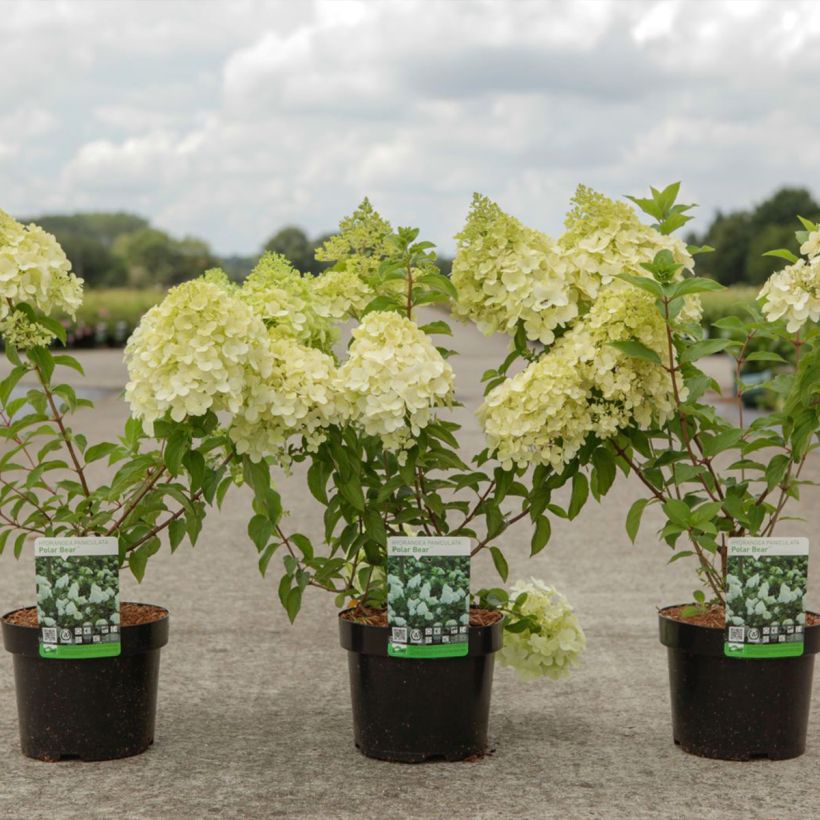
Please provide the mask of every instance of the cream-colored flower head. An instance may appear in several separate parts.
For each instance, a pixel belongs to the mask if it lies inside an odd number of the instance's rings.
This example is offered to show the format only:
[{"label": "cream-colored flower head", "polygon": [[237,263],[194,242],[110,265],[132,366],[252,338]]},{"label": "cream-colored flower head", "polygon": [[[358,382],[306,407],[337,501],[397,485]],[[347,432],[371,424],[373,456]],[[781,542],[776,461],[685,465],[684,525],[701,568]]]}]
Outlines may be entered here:
[{"label": "cream-colored flower head", "polygon": [[473,320],[486,335],[495,332],[514,334],[519,321],[523,321],[528,338],[550,344],[554,339],[556,328],[573,320],[578,314],[578,294],[572,283],[569,264],[554,241],[544,234],[526,227],[488,198],[475,194],[465,228],[456,236],[457,250],[451,277],[458,294],[454,311],[459,318]]},{"label": "cream-colored flower head", "polygon": [[811,259],[820,255],[820,230],[815,230],[810,232],[807,238],[800,247],[800,253]]},{"label": "cream-colored flower head", "polygon": [[335,338],[329,318],[318,315],[312,289],[313,276],[302,276],[281,253],[265,252],[246,279],[238,294],[277,336],[293,338],[306,344],[328,349]]},{"label": "cream-colored flower head", "polygon": [[614,279],[609,285],[603,287],[588,314],[576,323],[540,358],[490,391],[478,412],[490,447],[506,467],[545,463],[559,470],[572,460],[591,434],[605,440],[633,424],[645,430],[653,421],[662,422],[669,418],[674,407],[670,377],[660,365],[630,356],[612,347],[611,342],[636,340],[658,353],[662,360],[666,356],[664,323],[650,294]]},{"label": "cream-colored flower head", "polygon": [[[82,280],[72,273],[70,263],[55,237],[34,224],[24,226],[0,209],[0,319],[8,314],[11,306],[24,303],[49,315],[60,312],[74,316],[82,301]],[[20,320],[16,318],[13,325],[18,328]]]},{"label": "cream-colored flower head", "polygon": [[380,437],[388,449],[401,450],[430,421],[433,408],[452,401],[454,377],[453,370],[436,349],[428,336],[412,321],[394,312],[371,312],[364,317],[360,325],[353,330],[353,338],[347,358],[339,370],[339,389],[347,408],[347,417],[362,426],[366,433]]},{"label": "cream-colored flower head", "polygon": [[316,277],[311,284],[315,312],[321,317],[337,322],[345,321],[352,316],[358,316],[373,298],[374,294],[371,288],[354,272],[347,270],[327,270]]},{"label": "cream-colored flower head", "polygon": [[820,256],[814,256],[808,261],[802,259],[773,274],[764,285],[757,298],[762,300],[762,311],[766,319],[772,323],[780,319],[785,319],[788,332],[795,333],[807,322],[820,322]]},{"label": "cream-colored flower head", "polygon": [[509,590],[512,601],[524,592],[528,596],[520,607],[522,614],[532,617],[538,625],[540,631],[505,632],[503,646],[498,655],[501,664],[515,669],[522,680],[529,681],[544,677],[558,679],[568,675],[586,646],[586,638],[578,620],[566,598],[552,587],[532,577],[529,582],[519,581]]},{"label": "cream-colored flower head", "polygon": [[271,362],[267,332],[263,323],[246,304],[220,285],[200,278],[172,288],[163,301],[148,311],[127,343],[125,357],[130,375],[125,394],[135,416],[143,420],[149,430],[152,422],[168,413],[174,421],[181,421],[188,416],[199,416],[210,410],[235,415],[245,408],[246,401],[254,392],[257,382],[270,374]]},{"label": "cream-colored flower head", "polygon": [[[641,264],[651,262],[660,250],[670,250],[676,261],[685,270],[693,270],[694,262],[684,243],[679,239],[670,235],[664,235],[652,227],[641,222],[635,210],[626,203],[615,201],[581,184],[577,190],[565,222],[566,230],[558,242],[569,258],[574,282],[588,300],[595,299],[602,285],[607,285],[617,275],[624,272],[647,275]],[[692,320],[697,320],[699,301],[688,299],[688,309]]]},{"label": "cream-colored flower head", "polygon": [[376,274],[382,261],[392,253],[392,229],[390,223],[382,218],[366,197],[351,215],[341,220],[339,227],[339,233],[327,239],[315,254],[316,260],[334,263],[335,268],[345,270],[362,278],[367,282]]},{"label": "cream-colored flower head", "polygon": [[256,383],[245,409],[236,417],[229,433],[240,453],[247,453],[254,462],[269,456],[286,465],[288,461],[287,444],[293,438],[303,437],[308,450],[314,450],[324,438],[327,427],[342,421],[337,390],[337,371],[334,358],[318,349],[306,346],[291,338],[273,336],[270,341],[271,371],[267,378]]}]

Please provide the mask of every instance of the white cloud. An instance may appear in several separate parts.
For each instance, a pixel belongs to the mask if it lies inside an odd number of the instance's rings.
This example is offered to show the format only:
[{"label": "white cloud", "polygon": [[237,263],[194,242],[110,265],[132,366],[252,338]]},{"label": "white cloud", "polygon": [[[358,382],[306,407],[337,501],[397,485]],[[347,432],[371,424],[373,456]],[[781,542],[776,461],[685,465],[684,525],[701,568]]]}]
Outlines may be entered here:
[{"label": "white cloud", "polygon": [[6,107],[0,118],[0,206],[26,215],[47,209],[132,208],[173,231],[203,235],[221,251],[254,251],[271,231],[285,223],[301,223],[314,233],[330,228],[367,193],[395,224],[419,224],[425,233],[449,250],[473,190],[485,191],[534,225],[557,231],[572,189],[579,180],[616,195],[683,178],[685,193],[701,202],[707,217],[714,208],[746,205],[785,181],[818,187],[820,111],[815,104],[820,55],[820,5],[787,2],[515,2],[262,2],[73,2],[4,4],[4,48],[0,55],[0,91]]}]

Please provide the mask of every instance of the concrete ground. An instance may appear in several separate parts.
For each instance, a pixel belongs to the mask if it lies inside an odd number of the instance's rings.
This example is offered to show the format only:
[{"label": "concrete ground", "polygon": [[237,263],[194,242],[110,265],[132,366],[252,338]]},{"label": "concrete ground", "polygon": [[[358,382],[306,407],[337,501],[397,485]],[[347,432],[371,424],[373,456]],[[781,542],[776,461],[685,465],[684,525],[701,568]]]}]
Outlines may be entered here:
[{"label": "concrete ground", "polygon": [[[258,576],[254,548],[243,533],[248,498],[242,492],[209,518],[199,546],[154,557],[142,586],[123,575],[124,599],[161,603],[172,610],[172,640],[163,653],[156,744],[143,756],[114,762],[44,764],[25,759],[19,752],[11,658],[0,659],[0,818],[100,817],[155,818],[219,817],[400,818],[408,817],[539,818],[802,818],[820,815],[820,801],[813,781],[820,758],[820,716],[811,722],[807,755],[787,762],[727,763],[688,756],[672,744],[665,652],[657,640],[657,606],[690,599],[693,583],[683,561],[667,567],[668,552],[653,535],[660,518],[649,513],[634,547],[624,533],[623,515],[641,488],[633,481],[619,484],[600,507],[593,503],[572,523],[555,521],[551,546],[530,562],[527,526],[513,530],[508,539],[511,579],[534,574],[561,588],[574,604],[589,638],[583,665],[567,681],[522,684],[511,670],[497,669],[491,718],[496,753],[479,762],[404,766],[365,759],[353,748],[345,656],[338,643],[333,601],[313,589],[295,626],[290,627],[276,597],[275,582]],[[475,452],[483,445],[472,412],[480,399],[479,375],[503,357],[503,343],[460,329],[453,344],[464,352],[456,361],[467,451]],[[31,556],[17,562],[8,554],[0,560],[0,608],[5,611],[34,601]],[[114,391],[76,426],[103,436],[112,436],[125,419],[125,406]],[[115,390],[124,380],[118,352],[84,353],[89,385]],[[320,513],[297,479],[282,482],[295,527],[314,533]],[[807,489],[801,511],[807,523],[791,523],[785,531],[813,535],[820,527],[820,509],[814,489]],[[482,556],[474,570],[478,585],[495,580],[488,556]],[[820,606],[820,563],[814,562],[809,597]],[[809,464],[808,477],[820,479],[820,458]]]}]

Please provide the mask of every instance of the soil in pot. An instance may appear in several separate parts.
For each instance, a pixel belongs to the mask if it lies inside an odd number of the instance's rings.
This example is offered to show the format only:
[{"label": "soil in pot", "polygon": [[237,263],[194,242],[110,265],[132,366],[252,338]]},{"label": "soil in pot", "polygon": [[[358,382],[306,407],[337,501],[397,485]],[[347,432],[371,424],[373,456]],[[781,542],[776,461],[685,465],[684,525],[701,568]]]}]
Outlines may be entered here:
[{"label": "soil in pot", "polygon": [[154,739],[160,652],[168,639],[169,619],[167,610],[152,605],[123,603],[121,607],[121,656],[80,660],[45,659],[40,657],[36,608],[26,608],[4,615],[1,623],[4,646],[13,656],[22,752],[27,756],[44,761],[75,759],[90,761],[113,759],[139,754],[149,748]]},{"label": "soil in pot", "polygon": [[807,612],[804,651],[801,657],[757,659],[731,658],[724,656],[724,615],[721,607],[714,607],[691,617],[682,617],[683,606],[674,606],[659,611],[660,638],[668,653],[674,741],[685,751],[704,757],[743,761],[757,758],[784,759],[797,757],[805,751],[815,654],[820,650],[820,615]]},{"label": "soil in pot", "polygon": [[498,612],[472,610],[468,655],[461,657],[427,659],[390,657],[387,652],[389,631],[385,612],[371,610],[362,613],[349,610],[339,614],[340,642],[348,652],[355,744],[365,756],[391,761],[413,763],[435,760],[463,760],[489,752],[487,733],[495,652],[502,646],[503,620]]}]

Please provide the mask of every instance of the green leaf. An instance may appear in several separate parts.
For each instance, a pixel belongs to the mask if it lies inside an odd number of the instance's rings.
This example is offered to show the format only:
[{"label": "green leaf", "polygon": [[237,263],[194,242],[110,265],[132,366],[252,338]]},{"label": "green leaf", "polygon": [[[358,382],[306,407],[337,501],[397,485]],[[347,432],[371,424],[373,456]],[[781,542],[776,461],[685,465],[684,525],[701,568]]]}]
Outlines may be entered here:
[{"label": "green leaf", "polygon": [[782,482],[788,469],[790,461],[790,457],[782,453],[774,456],[771,460],[765,472],[768,490],[770,491]]},{"label": "green leaf", "polygon": [[508,564],[503,554],[499,548],[495,547],[491,547],[490,550],[494,565],[501,579],[506,582],[509,572]]},{"label": "green leaf", "polygon": [[548,543],[551,533],[551,525],[549,519],[545,516],[541,516],[538,520],[531,541],[531,556],[538,554]]},{"label": "green leaf", "polygon": [[664,512],[671,521],[684,529],[688,529],[690,522],[690,508],[684,501],[677,499],[669,499],[663,503],[663,508]]},{"label": "green leaf", "polygon": [[660,283],[652,278],[626,273],[622,273],[615,276],[623,281],[627,282],[648,292],[659,298],[663,298],[663,289]]},{"label": "green leaf", "polygon": [[273,525],[267,516],[256,514],[250,520],[248,526],[248,534],[255,545],[258,551],[261,551],[268,543],[273,533]]},{"label": "green leaf", "polygon": [[118,449],[119,445],[107,442],[103,442],[91,446],[85,451],[84,456],[86,463],[91,463],[108,455]]},{"label": "green leaf", "polygon": [[328,500],[326,487],[330,472],[326,464],[317,458],[311,464],[307,472],[307,478],[308,486],[313,497],[323,505],[327,506]]},{"label": "green leaf", "polygon": [[574,519],[580,512],[588,498],[589,492],[588,480],[584,474],[580,472],[576,472],[573,476],[571,498],[567,513],[570,520]]},{"label": "green leaf", "polygon": [[798,257],[792,252],[787,249],[781,249],[769,250],[761,255],[765,257],[775,257],[784,259],[791,263],[794,263],[798,261]]},{"label": "green leaf", "polygon": [[634,543],[638,533],[643,512],[646,506],[650,503],[649,499],[641,498],[634,502],[628,512],[626,520],[626,530],[630,540]]},{"label": "green leaf", "polygon": [[305,535],[298,533],[294,533],[289,539],[302,553],[306,561],[312,560],[314,553],[313,547],[311,542]]},{"label": "green leaf", "polygon": [[785,363],[786,359],[774,352],[768,351],[754,351],[745,357],[745,361],[761,361]]},{"label": "green leaf", "polygon": [[128,553],[128,562],[130,570],[139,583],[144,577],[148,558],[150,557],[149,553],[146,549],[144,545]]},{"label": "green leaf", "polygon": [[356,481],[355,480],[343,481],[337,485],[341,496],[358,512],[364,512],[365,508],[364,496],[360,484]]},{"label": "green leaf", "polygon": [[616,466],[615,461],[610,451],[604,447],[600,447],[593,452],[592,459],[594,471],[594,486],[596,497],[599,498],[605,495],[612,485],[616,475]]},{"label": "green leaf", "polygon": [[714,280],[701,277],[691,277],[677,283],[673,286],[672,293],[670,298],[674,298],[705,292],[725,290],[725,286]]},{"label": "green leaf", "polygon": [[440,320],[421,325],[419,329],[428,335],[437,334],[452,336],[452,330],[447,322]]},{"label": "green leaf", "polygon": [[173,554],[186,535],[187,526],[183,516],[173,520],[170,524],[168,528],[170,548]]},{"label": "green leaf", "polygon": [[737,346],[739,343],[731,339],[721,338],[707,339],[690,344],[684,348],[680,356],[680,363],[687,363],[695,361],[705,356],[714,354],[723,351],[732,346]]},{"label": "green leaf", "polygon": [[72,356],[63,354],[53,356],[53,361],[55,365],[68,367],[75,370],[82,375],[85,375],[84,370],[79,361]]},{"label": "green leaf", "polygon": [[739,429],[730,429],[711,437],[703,436],[703,446],[704,454],[711,457],[734,447],[739,443],[743,435],[743,431]]},{"label": "green leaf", "polygon": [[638,341],[634,340],[628,341],[619,341],[609,342],[610,346],[614,347],[629,356],[649,361],[655,364],[661,364],[661,360],[658,354]]},{"label": "green leaf", "polygon": [[179,474],[182,466],[183,458],[190,446],[190,440],[186,434],[181,430],[176,430],[168,440],[163,455],[163,460],[171,475],[175,476]]}]

